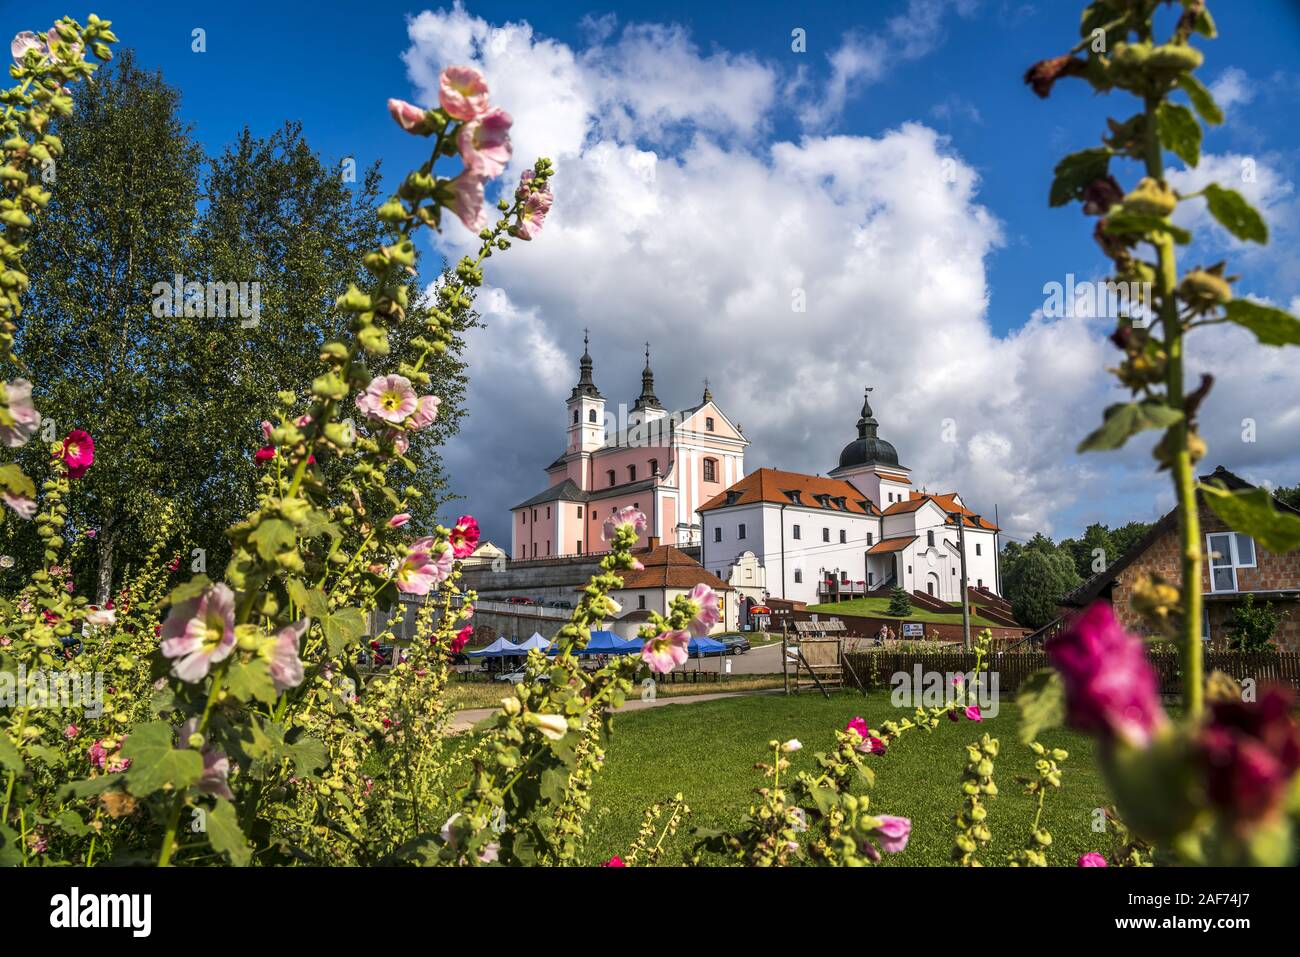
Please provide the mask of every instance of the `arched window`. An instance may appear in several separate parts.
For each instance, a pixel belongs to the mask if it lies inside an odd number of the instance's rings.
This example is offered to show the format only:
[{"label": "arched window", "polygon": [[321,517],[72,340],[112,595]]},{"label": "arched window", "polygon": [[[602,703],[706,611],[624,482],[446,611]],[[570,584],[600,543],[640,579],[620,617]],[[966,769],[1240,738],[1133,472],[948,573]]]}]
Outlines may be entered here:
[{"label": "arched window", "polygon": [[576,408],[573,412],[573,423],[576,424],[579,422],[580,418],[579,412]]},{"label": "arched window", "polygon": [[591,423],[597,423],[597,413],[594,408],[589,410],[588,421]]},{"label": "arched window", "polygon": [[931,547],[935,546],[935,534],[932,529],[927,531],[927,545]]}]

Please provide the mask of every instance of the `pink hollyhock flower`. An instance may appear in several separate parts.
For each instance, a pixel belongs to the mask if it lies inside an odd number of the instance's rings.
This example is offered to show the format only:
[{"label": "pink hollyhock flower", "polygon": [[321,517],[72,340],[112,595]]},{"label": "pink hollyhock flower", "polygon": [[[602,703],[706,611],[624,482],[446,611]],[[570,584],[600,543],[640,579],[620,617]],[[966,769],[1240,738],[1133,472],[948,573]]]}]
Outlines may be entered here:
[{"label": "pink hollyhock flower", "polygon": [[642,658],[653,672],[662,674],[670,672],[674,667],[681,665],[688,659],[690,635],[685,631],[669,631],[645,640],[641,654]]},{"label": "pink hollyhock flower", "polygon": [[634,527],[638,535],[643,535],[648,527],[648,521],[644,513],[638,510],[633,506],[626,506],[615,513],[604,522],[602,533],[603,540],[607,541],[613,539],[619,527],[630,524]]},{"label": "pink hollyhock flower", "polygon": [[1104,741],[1117,737],[1135,746],[1145,746],[1168,721],[1159,702],[1157,678],[1146,657],[1142,640],[1126,632],[1116,618],[1110,605],[1099,600],[1082,612],[1067,631],[1048,643],[1046,649],[1049,659],[1061,676],[1065,688],[1068,718],[1072,727],[1099,735]]},{"label": "pink hollyhock flower", "polygon": [[211,585],[198,597],[173,606],[161,629],[161,650],[164,657],[176,659],[171,672],[183,681],[194,683],[206,676],[212,665],[227,658],[237,646],[234,630],[235,598],[233,591],[224,582]]},{"label": "pink hollyhock flower", "polygon": [[696,637],[707,635],[720,618],[717,595],[709,585],[700,582],[692,590],[689,596],[690,601],[699,609],[687,626],[691,634]]},{"label": "pink hollyhock flower", "polygon": [[407,132],[417,135],[428,135],[432,128],[427,121],[427,111],[420,107],[400,99],[390,98],[386,103],[391,116],[398,125]]},{"label": "pink hollyhock flower", "polygon": [[[550,211],[553,203],[553,195],[549,187],[530,193],[522,186],[518,192],[528,193],[526,196],[519,196],[524,202],[519,222],[514,232],[515,237],[528,241],[539,234]],[[526,171],[529,175],[533,171]]]},{"label": "pink hollyhock flower", "polygon": [[180,565],[180,556],[177,554],[169,564],[169,570],[173,572],[177,571]]},{"label": "pink hollyhock flower", "polygon": [[856,716],[849,721],[844,729],[847,731],[852,731],[858,734],[858,736],[864,739],[868,737],[870,730],[868,725],[862,717]]},{"label": "pink hollyhock flower", "polygon": [[410,513],[398,513],[388,520],[388,527],[393,528],[398,528],[407,524],[411,517]]},{"label": "pink hollyhock flower", "polygon": [[91,605],[88,609],[85,619],[87,623],[93,627],[105,627],[114,625],[116,621],[116,611],[110,608],[101,608]]},{"label": "pink hollyhock flower", "polygon": [[424,537],[411,544],[407,555],[396,569],[394,582],[398,591],[409,594],[425,595],[437,584],[445,580],[450,575],[454,565],[454,556],[451,549],[443,544],[439,549],[431,537]]},{"label": "pink hollyhock flower", "polygon": [[101,769],[104,768],[107,756],[107,751],[104,747],[101,741],[96,740],[87,751],[87,755],[89,762],[93,767]]},{"label": "pink hollyhock flower", "polygon": [[981,709],[977,706],[969,706],[964,709],[964,713],[968,720],[978,722],[982,722],[982,714]]},{"label": "pink hollyhock flower", "polygon": [[83,430],[73,430],[65,437],[60,455],[67,467],[69,478],[78,479],[84,476],[94,461],[94,443],[92,437]]},{"label": "pink hollyhock flower", "polygon": [[270,443],[273,430],[273,426],[271,422],[267,420],[262,420],[262,422],[260,423],[265,442]]},{"label": "pink hollyhock flower", "polygon": [[615,855],[609,859],[600,866],[605,867],[610,867],[619,868],[626,867],[625,863],[619,855]]},{"label": "pink hollyhock flower", "polygon": [[872,833],[879,841],[881,849],[887,853],[897,853],[903,851],[906,847],[910,836],[911,824],[909,819],[895,816],[881,815],[876,818],[881,822]]},{"label": "pink hollyhock flower", "polygon": [[444,69],[440,76],[439,102],[445,112],[454,119],[466,121],[474,119],[488,111],[489,88],[481,72],[474,68],[463,66],[452,66]]},{"label": "pink hollyhock flower", "polygon": [[1088,852],[1078,858],[1077,867],[1108,867],[1108,860],[1101,854],[1097,852]]},{"label": "pink hollyhock flower", "polygon": [[254,454],[254,461],[259,464],[264,464],[276,458],[277,451],[274,447],[269,445],[259,448]]},{"label": "pink hollyhock flower", "polygon": [[31,400],[31,383],[24,379],[19,379],[4,384],[4,408],[0,412],[0,441],[7,447],[14,448],[23,446],[39,428],[41,419]]},{"label": "pink hollyhock flower", "polygon": [[439,397],[431,395],[419,397],[417,409],[406,422],[406,428],[417,431],[426,427],[435,421],[440,403]]},{"label": "pink hollyhock flower", "polygon": [[511,115],[498,106],[477,117],[460,128],[457,138],[460,155],[466,169],[474,171],[485,177],[494,177],[500,174],[508,163],[512,154],[509,132],[512,122]]},{"label": "pink hollyhock flower", "polygon": [[418,398],[408,379],[402,375],[391,374],[375,377],[355,399],[357,407],[369,417],[396,425],[400,424],[418,408]]},{"label": "pink hollyhock flower", "polygon": [[487,844],[482,848],[478,855],[478,862],[481,864],[491,864],[497,862],[499,856],[500,844],[494,841]]},{"label": "pink hollyhock flower", "polygon": [[22,31],[15,35],[11,43],[11,54],[15,63],[21,63],[29,50],[34,50],[46,53],[46,46],[33,31]]},{"label": "pink hollyhock flower", "polygon": [[409,448],[409,436],[403,431],[395,429],[390,429],[385,432],[385,437],[392,442],[395,451],[400,455],[405,455]]},{"label": "pink hollyhock flower", "polygon": [[64,736],[69,740],[73,740],[80,734],[80,730],[78,726],[74,724],[68,724],[64,731]]},{"label": "pink hollyhock flower", "polygon": [[1300,768],[1300,732],[1291,714],[1293,695],[1289,689],[1270,687],[1261,691],[1257,702],[1217,701],[1210,704],[1210,716],[1198,739],[1200,759],[1205,771],[1206,791],[1211,804],[1239,822],[1252,823],[1273,817],[1282,810],[1291,779]]},{"label": "pink hollyhock flower", "polygon": [[281,629],[278,633],[272,650],[269,668],[275,689],[280,692],[300,685],[304,678],[304,668],[299,656],[300,641],[309,624],[309,619],[303,619]]},{"label": "pink hollyhock flower", "polygon": [[450,532],[449,539],[455,558],[463,558],[469,556],[477,546],[480,538],[480,530],[477,522],[471,515],[461,515]]},{"label": "pink hollyhock flower", "polygon": [[449,644],[449,650],[451,654],[458,654],[467,645],[473,634],[473,627],[467,625],[458,631]]},{"label": "pink hollyhock flower", "polygon": [[446,205],[468,229],[476,234],[487,226],[488,218],[485,208],[484,186],[485,180],[481,174],[471,170],[466,170],[449,182],[451,197]]},{"label": "pink hollyhock flower", "polygon": [[3,490],[0,494],[7,506],[11,509],[21,518],[29,521],[36,513],[38,505],[37,501],[33,498]]},{"label": "pink hollyhock flower", "polygon": [[[198,789],[207,794],[234,801],[234,796],[229,787],[228,780],[230,765],[228,757],[225,753],[205,745],[201,751],[203,763],[203,773],[197,784]],[[189,749],[189,738],[197,731],[198,718],[190,718],[182,726],[179,733],[180,748]]]}]

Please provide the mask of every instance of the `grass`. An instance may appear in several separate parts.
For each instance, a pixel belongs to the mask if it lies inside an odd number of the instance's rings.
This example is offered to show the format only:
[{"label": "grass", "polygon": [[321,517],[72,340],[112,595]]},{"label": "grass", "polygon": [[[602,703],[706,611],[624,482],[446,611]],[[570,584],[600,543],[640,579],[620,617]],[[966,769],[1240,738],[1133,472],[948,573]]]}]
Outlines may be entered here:
[{"label": "grass", "polygon": [[[643,710],[616,717],[605,764],[594,785],[585,860],[595,864],[627,851],[635,839],[646,806],[681,792],[693,811],[684,828],[665,845],[664,864],[678,863],[691,842],[688,831],[695,826],[736,826],[754,799],[752,791],[766,781],[752,764],[769,758],[768,740],[798,738],[805,747],[792,757],[792,773],[814,769],[814,753],[832,746],[833,732],[860,714],[874,727],[897,714],[884,693],[867,697],[842,691],[827,699],[819,695],[757,696]],[[994,840],[980,856],[985,865],[1000,865],[1028,836],[1034,807],[1015,777],[1033,775],[1033,755],[1017,738],[1018,714],[1014,702],[1002,701],[998,715],[979,724],[945,722],[932,734],[917,730],[905,732],[886,755],[871,759],[877,782],[870,792],[872,809],[912,819],[911,840],[906,852],[885,859],[889,866],[947,865],[954,831],[951,819],[961,803],[959,784],[966,758],[965,745],[986,731],[999,739],[1002,747],[994,774],[1001,793],[990,803],[989,823]],[[1053,865],[1071,865],[1086,851],[1108,849],[1103,836],[1091,832],[1094,809],[1109,803],[1089,738],[1056,729],[1041,736],[1045,746],[1066,748],[1071,756],[1062,764],[1064,787],[1049,794],[1042,822],[1055,836],[1048,858]]]},{"label": "grass", "polygon": [[[725,693],[782,688],[783,682],[781,675],[733,675],[723,682],[675,683],[659,683],[656,689],[656,697],[677,697],[696,694]],[[509,690],[499,682],[457,682],[450,683],[447,693],[454,710],[498,707],[502,698]]]},{"label": "grass", "polygon": [[[857,615],[880,618],[951,624],[960,624],[962,619],[959,607],[951,614],[930,611],[914,607],[908,616],[896,616],[888,613],[890,599],[884,596],[874,598],[861,598],[835,603],[826,603],[808,606],[807,611],[820,614],[832,614]],[[975,626],[1002,627],[997,623],[978,616],[975,606],[971,606],[971,625]]]}]

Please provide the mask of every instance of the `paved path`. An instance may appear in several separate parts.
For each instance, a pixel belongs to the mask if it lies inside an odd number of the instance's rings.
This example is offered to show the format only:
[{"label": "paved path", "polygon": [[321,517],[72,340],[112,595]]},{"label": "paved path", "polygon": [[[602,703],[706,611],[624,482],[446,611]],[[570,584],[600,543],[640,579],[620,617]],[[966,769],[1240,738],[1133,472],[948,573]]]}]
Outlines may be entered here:
[{"label": "paved path", "polygon": [[[618,713],[629,712],[670,705],[689,704],[745,696],[780,694],[783,690],[778,688],[753,691],[708,693],[695,695],[685,695],[658,697],[653,700],[647,701],[635,697],[629,698]],[[483,719],[495,713],[499,709],[493,708],[479,708],[458,711],[452,722],[450,730],[454,733],[467,730]]]}]

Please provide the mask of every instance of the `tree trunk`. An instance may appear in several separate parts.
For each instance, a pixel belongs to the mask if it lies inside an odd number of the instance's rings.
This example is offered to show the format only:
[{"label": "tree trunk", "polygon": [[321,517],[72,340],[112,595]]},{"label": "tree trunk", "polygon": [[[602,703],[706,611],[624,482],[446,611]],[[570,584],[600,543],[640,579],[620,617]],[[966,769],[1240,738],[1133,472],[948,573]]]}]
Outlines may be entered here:
[{"label": "tree trunk", "polygon": [[98,563],[96,577],[96,603],[103,608],[112,597],[114,564],[114,543],[119,531],[114,520],[111,519],[103,524],[97,537],[98,549]]}]

